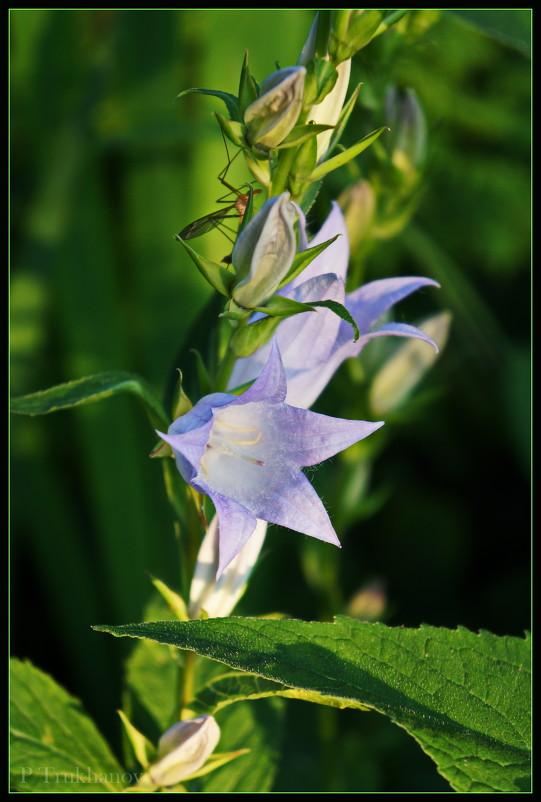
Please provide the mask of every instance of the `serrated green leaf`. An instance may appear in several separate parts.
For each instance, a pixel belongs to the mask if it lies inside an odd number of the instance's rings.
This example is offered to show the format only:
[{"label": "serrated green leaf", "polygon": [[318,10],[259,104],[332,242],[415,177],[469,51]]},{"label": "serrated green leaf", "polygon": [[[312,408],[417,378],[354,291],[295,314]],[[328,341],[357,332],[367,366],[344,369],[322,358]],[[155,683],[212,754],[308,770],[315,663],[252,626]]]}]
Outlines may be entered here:
[{"label": "serrated green leaf", "polygon": [[489,791],[516,792],[529,790],[530,762],[530,638],[499,637],[484,631],[476,634],[463,628],[454,631],[424,625],[417,629],[387,627],[381,623],[368,624],[341,616],[332,624],[296,621],[229,618],[181,623],[160,622],[97,628],[119,636],[141,637],[188,649],[232,666],[280,683],[333,698],[353,700],[384,714],[411,734],[436,763],[439,771],[458,792]]},{"label": "serrated green leaf", "polygon": [[12,413],[36,416],[80,405],[95,402],[119,393],[128,392],[135,395],[142,401],[153,428],[167,428],[168,420],[161,404],[146,381],[137,375],[122,371],[111,371],[61,384],[45,390],[11,399],[10,409]]},{"label": "serrated green leaf", "polygon": [[235,279],[235,274],[227,270],[216,263],[201,256],[186,243],[178,234],[175,238],[181,243],[202,275],[215,290],[226,297],[230,297],[230,288]]},{"label": "serrated green leaf", "polygon": [[389,129],[383,126],[369,134],[360,140],[354,145],[333,157],[319,164],[314,170],[311,177],[311,181],[318,181],[332,171],[344,165],[361,153],[377,140],[382,133]]},{"label": "serrated green leaf", "polygon": [[185,90],[184,90],[177,95],[177,99],[189,93],[196,93],[218,97],[220,99],[224,102],[231,118],[236,121],[240,121],[238,99],[233,94],[217,90],[210,90],[202,88],[190,88]]},{"label": "serrated green leaf", "polygon": [[311,247],[297,253],[295,257],[291,268],[278,287],[280,289],[291,281],[305,269],[312,261],[341,235],[339,233],[330,239],[316,246]]},{"label": "serrated green leaf", "polygon": [[118,792],[127,784],[122,779],[124,770],[118,763],[92,721],[84,711],[80,702],[70,695],[49,676],[28,663],[13,658],[10,662],[11,672],[11,761],[10,765],[11,787],[20,792]]},{"label": "serrated green leaf", "polygon": [[292,688],[287,685],[264,679],[256,675],[239,672],[229,672],[218,675],[210,680],[194,701],[191,706],[195,713],[200,714],[214,715],[221,710],[240,701],[254,700],[277,696],[287,698],[313,702],[342,709],[346,708],[369,709],[365,706],[352,700],[330,697],[313,691],[309,691],[299,688]]}]

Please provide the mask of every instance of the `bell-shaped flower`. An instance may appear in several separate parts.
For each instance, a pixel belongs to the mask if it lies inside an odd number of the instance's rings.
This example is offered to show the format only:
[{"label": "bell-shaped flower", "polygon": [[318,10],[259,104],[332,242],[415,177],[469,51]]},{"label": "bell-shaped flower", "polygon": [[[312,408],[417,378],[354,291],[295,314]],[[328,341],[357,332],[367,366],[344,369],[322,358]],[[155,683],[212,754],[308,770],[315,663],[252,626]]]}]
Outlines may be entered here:
[{"label": "bell-shaped flower", "polygon": [[178,722],[166,731],[159,740],[157,758],[149,768],[148,773],[153,783],[159,787],[169,787],[175,785],[195,772],[206,762],[218,744],[220,737],[220,728],[212,716],[202,715],[197,718]]},{"label": "bell-shaped flower", "polygon": [[[275,335],[282,356],[287,382],[287,403],[304,408],[312,405],[345,359],[357,356],[365,345],[373,338],[387,335],[419,338],[437,350],[437,345],[429,335],[414,326],[402,323],[385,323],[377,326],[378,320],[395,304],[416,290],[428,286],[439,286],[434,280],[421,277],[401,277],[377,280],[366,284],[346,295],[345,280],[349,258],[349,246],[344,217],[337,203],[333,203],[332,211],[320,230],[310,243],[312,247],[338,234],[342,235],[316,258],[307,268],[279,292],[286,297],[306,303],[319,300],[335,300],[346,306],[358,325],[361,336],[355,344],[352,339],[351,326],[327,309],[295,315],[280,322]],[[271,346],[267,344],[250,356],[237,361],[228,385],[232,389],[254,380],[260,373],[268,358]]]},{"label": "bell-shaped flower", "polygon": [[293,226],[296,210],[287,191],[280,195],[269,199],[241,232],[235,243],[231,259],[237,278],[232,290],[232,298],[241,307],[250,308],[260,305],[272,295],[291,267],[296,251],[296,238]]},{"label": "bell-shaped flower", "polygon": [[219,547],[218,578],[255,532],[258,519],[278,524],[339,546],[339,541],[324,506],[301,469],[321,462],[369,435],[383,424],[341,419],[318,414],[285,403],[287,389],[286,378],[278,347],[273,344],[265,367],[253,385],[239,397],[220,392],[204,397],[186,414],[174,421],[166,434],[158,433],[172,447],[178,468],[186,482],[200,492],[210,496],[217,510],[219,529]]},{"label": "bell-shaped flower", "polygon": [[306,70],[304,66],[298,66],[280,69],[268,76],[261,84],[261,96],[247,107],[244,116],[247,142],[253,147],[265,149],[271,149],[280,145],[296,124],[302,107],[302,100]]}]

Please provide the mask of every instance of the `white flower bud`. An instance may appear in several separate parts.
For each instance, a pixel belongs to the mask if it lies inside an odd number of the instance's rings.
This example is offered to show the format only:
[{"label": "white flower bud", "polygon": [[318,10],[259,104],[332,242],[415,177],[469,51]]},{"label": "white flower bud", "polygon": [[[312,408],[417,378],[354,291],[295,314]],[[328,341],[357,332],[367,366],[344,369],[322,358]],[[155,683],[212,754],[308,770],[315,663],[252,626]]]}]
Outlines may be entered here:
[{"label": "white flower bud", "polygon": [[296,251],[296,239],[293,225],[296,212],[295,206],[289,200],[290,196],[286,191],[279,196],[269,199],[242,231],[236,241],[232,255],[232,261],[237,277],[237,282],[232,291],[233,300],[242,307],[250,308],[260,305],[271,296],[291,267]]},{"label": "white flower bud", "polygon": [[267,522],[259,519],[253,533],[238,555],[231,561],[217,581],[216,577],[219,561],[219,540],[218,519],[216,515],[211,522],[200,548],[196,566],[190,589],[189,617],[198,619],[203,609],[211,618],[228,616],[233,610],[243,593],[250,574],[262,548],[267,528]]},{"label": "white flower bud", "polygon": [[[338,78],[331,92],[324,98],[322,102],[311,107],[308,118],[312,123],[335,126],[340,116],[345,100],[349,83],[351,68],[351,58],[337,65]],[[334,131],[330,130],[317,135],[317,160],[320,161],[327,151],[333,132]]]},{"label": "white flower bud", "polygon": [[247,130],[247,139],[250,145],[270,149],[279,146],[296,124],[302,105],[302,100],[306,71],[305,67],[300,66],[281,69],[273,73],[264,80],[261,86],[261,94],[259,98],[247,107],[244,119]]},{"label": "white flower bud", "polygon": [[203,714],[197,718],[179,722],[167,730],[159,740],[157,760],[149,767],[149,775],[156,786],[163,787],[173,786],[192,774],[202,766],[215,749],[220,738],[220,729],[214,718]]}]

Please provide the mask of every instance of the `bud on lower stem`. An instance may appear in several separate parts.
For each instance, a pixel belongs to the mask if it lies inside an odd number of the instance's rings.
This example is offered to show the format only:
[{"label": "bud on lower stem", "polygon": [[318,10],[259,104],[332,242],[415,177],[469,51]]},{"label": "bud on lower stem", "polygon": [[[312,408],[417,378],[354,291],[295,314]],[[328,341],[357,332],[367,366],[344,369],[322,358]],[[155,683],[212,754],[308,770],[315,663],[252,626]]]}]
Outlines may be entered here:
[{"label": "bud on lower stem", "polygon": [[167,787],[175,785],[198,770],[208,759],[216,747],[220,738],[220,728],[212,716],[202,715],[197,718],[178,722],[163,734],[159,741],[157,760],[149,767],[149,775],[155,785],[159,787]]}]

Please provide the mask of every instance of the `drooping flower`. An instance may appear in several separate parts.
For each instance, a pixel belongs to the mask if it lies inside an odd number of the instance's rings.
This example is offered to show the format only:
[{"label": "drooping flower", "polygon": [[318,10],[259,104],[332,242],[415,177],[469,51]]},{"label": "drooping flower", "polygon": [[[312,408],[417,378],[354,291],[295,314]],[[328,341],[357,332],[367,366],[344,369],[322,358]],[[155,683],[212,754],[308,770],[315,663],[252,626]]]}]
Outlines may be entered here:
[{"label": "drooping flower", "polygon": [[239,397],[220,392],[204,397],[186,414],[174,421],[166,434],[158,433],[172,447],[178,468],[186,482],[202,493],[210,496],[217,510],[219,529],[219,549],[218,578],[255,532],[258,519],[280,525],[339,546],[339,541],[325,508],[301,468],[317,464],[374,432],[383,423],[347,420],[322,415],[285,403],[287,389],[285,373],[277,344],[273,344],[265,367],[253,385]]},{"label": "drooping flower", "polygon": [[[322,227],[310,243],[311,247],[320,244],[338,234],[342,235],[315,259],[307,268],[280,291],[281,295],[306,303],[319,300],[335,300],[346,306],[358,325],[361,335],[357,343],[353,342],[351,326],[326,308],[285,318],[277,328],[275,338],[280,348],[287,380],[287,403],[306,408],[312,405],[345,359],[358,356],[363,347],[373,338],[386,335],[419,338],[437,350],[438,346],[431,337],[416,327],[401,323],[388,323],[376,326],[377,320],[395,304],[416,290],[426,286],[439,286],[436,281],[421,277],[400,277],[373,281],[346,295],[345,280],[349,258],[348,236],[343,215],[337,203],[333,203],[332,211]],[[229,390],[251,381],[259,374],[267,360],[271,345],[267,344],[250,356],[237,361],[229,382]]]},{"label": "drooping flower", "polygon": [[175,785],[195,772],[206,762],[218,744],[220,737],[220,728],[212,716],[202,715],[197,718],[181,721],[169,728],[161,737],[158,744],[158,753],[156,759],[149,769],[149,776],[155,785],[161,787],[169,787]]}]

